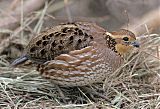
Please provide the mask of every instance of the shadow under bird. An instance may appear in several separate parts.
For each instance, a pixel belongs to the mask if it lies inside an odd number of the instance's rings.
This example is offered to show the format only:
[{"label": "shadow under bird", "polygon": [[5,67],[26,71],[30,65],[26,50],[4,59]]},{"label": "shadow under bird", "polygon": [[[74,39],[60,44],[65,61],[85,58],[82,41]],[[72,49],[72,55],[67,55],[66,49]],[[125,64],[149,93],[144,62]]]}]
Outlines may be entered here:
[{"label": "shadow under bird", "polygon": [[109,32],[97,25],[93,23],[81,22],[71,23],[61,24],[48,29],[42,32],[36,36],[31,39],[25,50],[24,55],[17,59],[12,63],[12,66],[16,66],[26,61],[26,60],[30,60],[37,64],[37,68],[41,75],[43,77],[51,81],[55,84],[61,85],[67,87],[78,86],[82,86],[91,84],[103,81],[106,77],[112,73],[122,65],[123,61],[123,55],[131,50],[135,47],[139,47],[139,43],[138,43],[134,34],[130,31],[125,29],[121,29],[117,31]]}]

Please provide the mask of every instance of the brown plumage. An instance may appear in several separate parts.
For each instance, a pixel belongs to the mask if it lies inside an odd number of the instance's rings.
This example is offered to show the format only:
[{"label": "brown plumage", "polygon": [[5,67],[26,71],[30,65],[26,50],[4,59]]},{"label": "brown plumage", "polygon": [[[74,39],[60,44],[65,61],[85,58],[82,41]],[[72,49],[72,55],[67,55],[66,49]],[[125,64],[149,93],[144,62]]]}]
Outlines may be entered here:
[{"label": "brown plumage", "polygon": [[130,50],[134,46],[138,47],[138,45],[135,41],[136,39],[134,34],[128,30],[123,29],[119,31],[113,32],[107,32],[102,28],[93,23],[79,22],[74,23],[62,24],[46,30],[46,31],[42,32],[31,40],[26,48],[25,55],[14,61],[12,65],[17,65],[25,60],[29,59],[38,64],[38,70],[42,76],[50,80],[54,83],[59,85],[68,86],[81,86],[90,84],[100,82],[105,79],[106,75],[107,75],[113,72],[118,68],[119,68],[123,61],[122,55]]}]

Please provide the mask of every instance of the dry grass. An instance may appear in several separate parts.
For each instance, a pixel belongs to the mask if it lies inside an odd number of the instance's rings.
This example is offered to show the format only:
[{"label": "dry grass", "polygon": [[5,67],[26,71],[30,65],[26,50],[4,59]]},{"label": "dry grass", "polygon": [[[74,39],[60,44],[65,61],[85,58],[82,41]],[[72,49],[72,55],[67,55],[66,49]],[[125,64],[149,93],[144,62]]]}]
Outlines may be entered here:
[{"label": "dry grass", "polygon": [[[46,3],[44,9],[25,18],[21,23],[21,27],[13,31],[3,30],[12,34],[7,38],[0,43],[1,54],[4,54],[5,49],[11,52],[7,55],[1,55],[0,57],[0,108],[5,108],[9,109],[16,108],[14,109],[21,108],[33,109],[46,108],[66,108],[70,109],[73,108],[80,109],[85,108],[90,109],[97,108],[112,109],[116,108],[117,109],[121,108],[126,109],[160,109],[160,61],[159,52],[157,48],[160,46],[160,36],[156,34],[143,35],[143,37],[139,37],[139,39],[142,44],[140,50],[134,50],[133,53],[129,54],[125,60],[124,65],[115,72],[107,77],[104,83],[94,84],[90,86],[69,88],[60,87],[53,84],[42,78],[35,69],[35,68],[30,66],[26,67],[14,68],[10,67],[9,61],[13,58],[17,57],[21,53],[21,49],[23,49],[31,37],[36,33],[40,32],[43,25],[43,20],[47,13],[48,6],[51,4]],[[29,24],[38,19],[36,24],[32,29]]]},{"label": "dry grass", "polygon": [[[104,85],[102,84],[95,84],[91,86],[82,87],[66,88],[56,86],[50,83],[46,80],[41,78],[36,70],[27,68],[11,68],[6,60],[4,58],[6,57],[1,56],[0,65],[1,65],[0,70],[0,107],[6,107],[11,108],[15,107],[28,108],[56,107],[67,108],[81,108],[106,107],[110,106],[111,107],[128,109],[135,108],[142,108],[149,109],[156,108],[156,109],[160,108],[160,73],[159,75],[160,68],[159,64],[160,64],[159,58],[155,56],[153,51],[156,50],[156,46],[158,46],[158,42],[160,42],[160,37],[156,35],[151,36],[153,37],[146,38],[145,43],[138,53],[132,53],[126,60],[125,64],[118,71],[113,74],[108,76],[106,80]],[[151,42],[150,38],[153,40]]]}]

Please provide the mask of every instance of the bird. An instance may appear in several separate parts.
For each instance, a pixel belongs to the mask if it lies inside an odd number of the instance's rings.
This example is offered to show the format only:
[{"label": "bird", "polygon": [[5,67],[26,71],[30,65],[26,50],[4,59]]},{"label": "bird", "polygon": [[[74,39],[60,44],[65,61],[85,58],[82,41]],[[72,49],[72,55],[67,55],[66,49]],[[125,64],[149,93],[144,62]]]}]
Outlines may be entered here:
[{"label": "bird", "polygon": [[94,23],[84,22],[74,22],[72,23],[65,23],[54,26],[39,33],[37,36],[33,37],[26,47],[23,55],[14,61],[11,65],[16,66],[26,61],[26,60],[30,60],[37,64],[37,70],[43,78],[48,80],[57,85],[63,86],[65,87],[84,86],[96,83],[102,82],[106,77],[108,75],[112,74],[116,70],[124,63],[123,55],[131,51],[135,47],[139,47],[140,45],[136,38],[135,34],[130,31],[126,29],[120,29],[116,31],[112,31],[110,32]]}]

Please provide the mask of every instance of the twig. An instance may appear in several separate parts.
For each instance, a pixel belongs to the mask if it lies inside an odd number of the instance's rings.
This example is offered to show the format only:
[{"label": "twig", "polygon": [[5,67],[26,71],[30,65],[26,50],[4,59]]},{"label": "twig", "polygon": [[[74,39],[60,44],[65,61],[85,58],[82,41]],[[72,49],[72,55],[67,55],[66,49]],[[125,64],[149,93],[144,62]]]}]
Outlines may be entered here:
[{"label": "twig", "polygon": [[0,85],[4,92],[7,96],[13,105],[15,106],[15,103],[14,102],[5,89],[4,87],[0,82]]},{"label": "twig", "polygon": [[43,9],[40,17],[39,20],[36,25],[34,29],[34,32],[39,33],[41,29],[43,23],[43,19],[45,15],[46,11],[48,7],[48,3],[46,1],[45,5],[44,9]]},{"label": "twig", "polygon": [[[12,20],[14,19],[8,16],[4,17],[5,18],[0,19],[0,28],[7,29],[13,29],[17,27],[19,23],[21,16],[21,6],[18,6],[16,9],[9,13],[10,15],[14,17],[15,20]],[[43,5],[44,5],[44,4],[46,0],[27,0],[24,4],[23,9],[23,11],[24,9],[23,14],[26,15],[29,13],[34,11],[38,9]]]},{"label": "twig", "polygon": [[[160,17],[160,12],[159,14],[160,10],[160,7],[144,15],[142,18],[138,19],[137,18],[137,22],[134,22],[129,25],[131,25],[128,29],[132,31],[137,35],[139,35],[143,34],[147,32],[148,33],[146,30],[145,24],[146,26],[147,24],[148,30],[150,33],[154,30],[156,30],[159,26],[160,28],[160,19],[159,21]],[[127,26],[122,26],[122,28],[126,27]]]},{"label": "twig", "polygon": [[69,10],[68,4],[68,0],[64,0],[65,6],[66,11],[68,19],[69,22],[73,22],[71,15],[70,8]]}]

